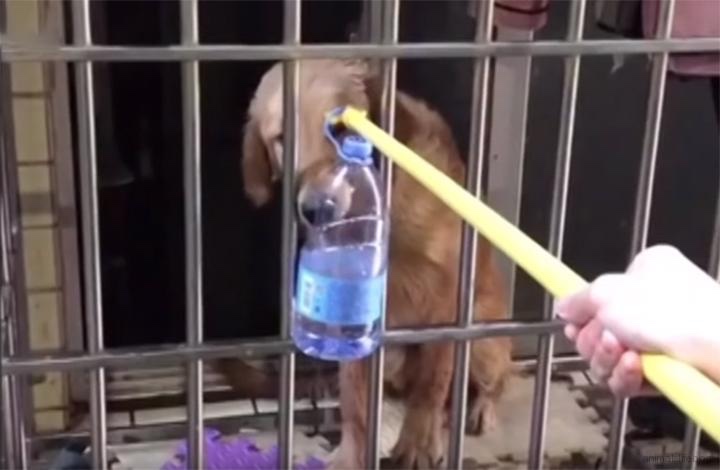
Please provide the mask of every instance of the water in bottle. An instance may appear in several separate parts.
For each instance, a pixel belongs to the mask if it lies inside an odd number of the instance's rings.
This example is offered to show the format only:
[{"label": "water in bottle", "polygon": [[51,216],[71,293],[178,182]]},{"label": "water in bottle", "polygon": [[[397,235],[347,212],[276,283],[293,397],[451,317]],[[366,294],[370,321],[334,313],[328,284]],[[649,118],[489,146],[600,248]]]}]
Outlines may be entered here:
[{"label": "water in bottle", "polygon": [[362,358],[372,353],[378,345],[378,329],[385,307],[388,246],[388,227],[387,208],[382,196],[380,178],[373,165],[371,144],[359,136],[352,134],[346,136],[337,147],[338,157],[336,165],[306,182],[299,192],[298,207],[304,241],[299,253],[299,264],[296,282],[295,309],[293,321],[293,338],[297,347],[307,355],[322,359],[338,361]]}]

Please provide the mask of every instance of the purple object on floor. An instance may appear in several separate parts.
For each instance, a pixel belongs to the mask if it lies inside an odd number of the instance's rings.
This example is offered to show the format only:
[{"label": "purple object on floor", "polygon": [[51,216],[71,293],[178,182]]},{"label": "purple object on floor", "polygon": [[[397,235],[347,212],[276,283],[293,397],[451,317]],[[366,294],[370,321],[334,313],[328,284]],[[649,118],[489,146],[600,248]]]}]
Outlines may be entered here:
[{"label": "purple object on floor", "polygon": [[[219,431],[208,428],[205,432],[205,446],[206,466],[204,470],[238,470],[242,469],[267,470],[274,470],[279,469],[277,446],[272,446],[268,451],[262,451],[250,439],[235,439],[231,441],[224,439]],[[161,470],[188,470],[186,459],[187,455],[187,442],[182,442],[175,451],[175,458],[162,465]],[[325,463],[313,456],[307,462],[293,465],[295,470],[325,470]]]}]

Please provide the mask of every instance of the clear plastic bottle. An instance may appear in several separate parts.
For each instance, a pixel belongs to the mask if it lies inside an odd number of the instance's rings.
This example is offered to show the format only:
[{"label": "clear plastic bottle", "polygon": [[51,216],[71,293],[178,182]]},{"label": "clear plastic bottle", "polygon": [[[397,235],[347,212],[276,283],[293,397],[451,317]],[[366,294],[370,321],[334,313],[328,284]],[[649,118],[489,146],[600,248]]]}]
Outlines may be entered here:
[{"label": "clear plastic bottle", "polygon": [[373,165],[371,144],[359,136],[350,134],[339,144],[337,164],[326,172],[313,178],[301,188],[298,198],[298,206],[304,243],[300,249],[293,323],[293,338],[297,347],[311,357],[334,361],[353,360],[370,355],[378,346],[378,327],[385,308],[388,248],[388,217],[386,204],[383,200],[379,176]]}]

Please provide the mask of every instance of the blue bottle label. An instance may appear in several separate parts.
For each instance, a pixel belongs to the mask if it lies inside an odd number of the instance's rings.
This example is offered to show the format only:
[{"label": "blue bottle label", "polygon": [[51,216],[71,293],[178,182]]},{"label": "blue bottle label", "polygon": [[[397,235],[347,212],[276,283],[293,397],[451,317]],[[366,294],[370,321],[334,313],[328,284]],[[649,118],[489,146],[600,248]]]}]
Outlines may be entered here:
[{"label": "blue bottle label", "polygon": [[380,318],[385,308],[386,272],[374,277],[351,280],[346,280],[320,275],[301,266],[298,272],[296,306],[298,313],[312,320],[328,324],[345,326],[354,325],[365,325],[371,323]]}]

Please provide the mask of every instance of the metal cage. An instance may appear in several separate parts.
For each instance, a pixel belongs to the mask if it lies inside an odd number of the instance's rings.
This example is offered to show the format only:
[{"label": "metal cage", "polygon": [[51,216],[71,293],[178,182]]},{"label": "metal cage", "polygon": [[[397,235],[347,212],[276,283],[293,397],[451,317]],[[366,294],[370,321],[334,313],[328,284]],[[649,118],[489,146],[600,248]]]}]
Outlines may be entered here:
[{"label": "metal cage", "polygon": [[[399,0],[366,1],[370,43],[306,45],[300,42],[301,1],[284,0],[283,45],[207,45],[199,43],[198,0],[181,0],[181,43],[164,47],[101,46],[93,43],[90,16],[91,0],[75,0],[71,2],[74,37],[71,45],[2,41],[1,62],[4,82],[10,63],[34,61],[72,63],[75,78],[80,174],[79,178],[82,238],[84,320],[86,325],[86,350],[80,354],[57,354],[41,357],[19,354],[17,332],[23,289],[16,172],[7,103],[3,104],[1,221],[3,350],[2,373],[3,454],[7,468],[30,468],[24,408],[26,377],[49,371],[89,370],[91,437],[94,468],[107,468],[106,368],[130,368],[152,364],[184,364],[187,368],[187,432],[191,466],[201,469],[203,460],[203,361],[232,356],[251,358],[272,355],[282,355],[279,425],[279,444],[282,468],[289,468],[293,447],[295,354],[290,337],[295,236],[293,194],[298,112],[298,71],[303,59],[363,57],[380,60],[385,91],[381,125],[392,132],[397,60],[412,58],[464,58],[475,59],[468,189],[479,194],[489,125],[487,111],[491,94],[489,61],[500,58],[561,57],[565,59],[549,250],[562,257],[581,57],[600,55],[652,55],[652,69],[634,219],[631,255],[646,247],[653,196],[653,185],[662,119],[668,61],[672,52],[720,52],[719,38],[673,39],[671,33],[675,0],[662,0],[657,38],[630,40],[588,40],[583,37],[588,0],[571,0],[567,38],[555,41],[515,41],[493,36],[493,2],[478,2],[476,43],[439,43],[405,44],[398,42]],[[104,348],[98,222],[96,131],[93,63],[122,61],[182,62],[187,318],[185,343],[176,347],[117,350]],[[237,342],[205,342],[203,332],[201,222],[201,181],[199,61],[250,61],[255,60],[284,60],[284,159],[282,231],[282,332],[279,338]],[[470,309],[475,265],[470,261],[477,241],[474,231],[466,226],[462,244],[460,321],[456,326],[430,329],[385,331],[382,345],[448,340],[457,342],[449,462],[451,468],[458,468],[462,456],[468,373],[469,340],[498,336],[539,336],[539,343],[528,462],[531,468],[542,468],[550,377],[556,361],[553,337],[561,325],[553,319],[551,298],[546,298],[542,322],[507,321],[495,324],[473,324]],[[372,359],[367,453],[373,468],[379,468],[379,438],[383,348]],[[615,402],[607,462],[608,468],[621,468],[627,401]],[[699,430],[689,422],[686,433],[685,462],[692,462],[697,454]],[[714,250],[711,270],[718,276],[718,249]],[[392,173],[390,164],[382,168],[386,177]]]}]

